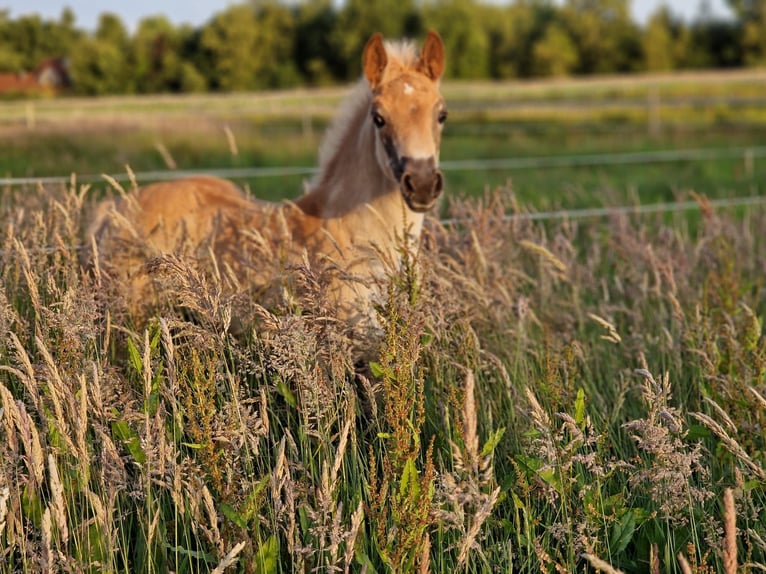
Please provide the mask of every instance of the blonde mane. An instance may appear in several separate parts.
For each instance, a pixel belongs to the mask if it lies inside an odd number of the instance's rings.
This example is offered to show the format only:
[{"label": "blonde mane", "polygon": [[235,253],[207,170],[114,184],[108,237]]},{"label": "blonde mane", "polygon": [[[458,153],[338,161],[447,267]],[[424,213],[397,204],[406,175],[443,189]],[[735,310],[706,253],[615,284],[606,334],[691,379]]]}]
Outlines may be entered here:
[{"label": "blonde mane", "polygon": [[[372,97],[369,83],[366,78],[361,78],[355,85],[349,95],[344,99],[330,124],[319,148],[319,160],[320,174],[313,179],[318,180],[330,161],[336,154],[351,125],[358,121],[360,114],[367,113]],[[408,40],[386,41],[384,45],[389,61],[389,66],[401,73],[407,70],[415,70],[418,59],[417,49],[412,41]]]}]

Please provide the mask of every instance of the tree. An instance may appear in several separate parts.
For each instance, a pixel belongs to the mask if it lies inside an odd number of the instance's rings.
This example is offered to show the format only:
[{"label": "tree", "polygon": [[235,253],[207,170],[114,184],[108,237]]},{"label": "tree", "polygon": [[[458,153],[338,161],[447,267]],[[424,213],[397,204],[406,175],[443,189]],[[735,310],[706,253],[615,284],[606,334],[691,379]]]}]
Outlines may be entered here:
[{"label": "tree", "polygon": [[233,5],[215,16],[203,29],[199,44],[204,52],[205,71],[212,88],[223,91],[239,91],[255,88],[255,70],[251,63],[251,56],[254,51],[257,38],[256,31],[257,24],[254,10],[247,5]]},{"label": "tree", "polygon": [[295,62],[294,44],[293,40],[296,29],[296,23],[294,15],[290,10],[275,1],[269,1],[264,3],[256,9],[256,40],[250,58],[255,71],[255,88],[281,88],[294,86],[301,82]]},{"label": "tree", "polygon": [[181,56],[183,43],[183,29],[177,29],[163,16],[153,16],[140,21],[132,42],[131,64],[137,91],[145,93],[154,93],[172,91],[178,91],[180,87],[183,64]]},{"label": "tree", "polygon": [[[109,12],[105,12],[100,15],[93,40],[96,42],[83,42],[71,56],[73,66],[77,67],[80,78],[88,84],[89,80],[83,80],[82,76],[88,69],[98,77],[103,73],[109,73],[109,78],[105,82],[107,91],[98,93],[129,93],[137,90],[132,66],[131,51],[131,40],[127,29],[119,16]],[[82,93],[93,93],[94,86],[81,89],[77,84],[74,88]],[[93,54],[81,53],[90,46],[95,50]],[[101,66],[108,68],[102,72]],[[93,78],[95,83],[103,83]],[[76,65],[73,59],[77,59]]]},{"label": "tree", "polygon": [[489,19],[488,27],[490,38],[490,73],[492,77],[500,78],[519,77],[528,77],[534,74],[532,57],[534,45],[540,40],[548,27],[557,17],[558,9],[550,0],[521,0],[488,15]]},{"label": "tree", "polygon": [[585,73],[606,73],[634,71],[640,64],[641,47],[638,27],[631,21],[629,11],[629,0],[568,0],[562,11],[562,15],[580,55],[579,71]]},{"label": "tree", "polygon": [[646,69],[650,71],[665,71],[674,69],[676,63],[674,51],[673,25],[672,16],[667,6],[663,5],[654,12],[648,22],[642,40]]},{"label": "tree", "polygon": [[486,78],[489,72],[489,37],[485,24],[483,7],[475,0],[442,0],[426,6],[424,10],[424,21],[427,27],[438,30],[450,55],[447,71],[448,77],[461,78]]},{"label": "tree", "polygon": [[740,19],[742,30],[741,38],[744,64],[749,65],[761,65],[766,64],[766,0],[730,0],[729,3]]},{"label": "tree", "polygon": [[361,53],[366,42],[373,33],[380,32],[387,38],[416,37],[423,31],[418,12],[414,8],[413,0],[377,0],[373,2],[366,0],[347,0],[340,11],[333,35],[333,46],[344,63],[343,78],[349,79],[358,77],[361,70]]},{"label": "tree", "polygon": [[535,76],[568,76],[576,70],[579,62],[579,56],[575,45],[567,31],[559,22],[553,22],[547,28],[542,38],[534,45],[532,57],[532,69]]},{"label": "tree", "polygon": [[343,78],[345,71],[345,63],[333,45],[332,36],[337,25],[338,15],[331,0],[310,0],[301,3],[296,13],[296,21],[294,55],[297,68],[304,79],[313,85],[327,84]]},{"label": "tree", "polygon": [[125,80],[121,71],[125,65],[125,54],[117,45],[98,38],[84,37],[78,41],[70,52],[70,73],[72,77],[75,92],[85,95],[100,95],[121,93],[125,92]]}]

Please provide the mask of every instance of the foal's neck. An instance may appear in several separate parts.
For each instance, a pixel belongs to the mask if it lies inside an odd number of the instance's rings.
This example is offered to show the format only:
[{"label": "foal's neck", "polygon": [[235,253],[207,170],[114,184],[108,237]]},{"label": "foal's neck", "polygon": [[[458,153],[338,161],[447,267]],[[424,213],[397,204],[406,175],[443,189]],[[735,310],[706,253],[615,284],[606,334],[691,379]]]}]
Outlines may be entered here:
[{"label": "foal's neck", "polygon": [[376,132],[369,115],[371,99],[368,86],[363,82],[347,102],[346,107],[326,136],[320,156],[320,172],[309,187],[308,193],[296,201],[297,205],[309,215],[325,220],[346,220],[349,226],[353,225],[352,233],[369,234],[372,240],[378,240],[382,231],[391,236],[392,240],[406,233],[418,236],[422,227],[423,215],[413,212],[406,207],[398,184],[389,178],[379,165],[376,156]]}]

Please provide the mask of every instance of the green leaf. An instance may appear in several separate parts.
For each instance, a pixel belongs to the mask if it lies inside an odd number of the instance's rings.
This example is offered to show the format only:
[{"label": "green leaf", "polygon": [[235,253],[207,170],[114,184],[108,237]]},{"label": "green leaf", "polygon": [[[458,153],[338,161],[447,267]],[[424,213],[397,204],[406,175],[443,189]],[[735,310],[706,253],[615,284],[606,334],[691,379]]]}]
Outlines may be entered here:
[{"label": "green leaf", "polygon": [[138,373],[143,373],[143,361],[140,352],[131,338],[127,338],[127,342],[128,360],[131,367]]},{"label": "green leaf", "polygon": [[418,479],[418,472],[414,460],[408,459],[404,466],[400,483],[400,495],[403,497],[408,496],[417,497],[420,492],[420,485]]},{"label": "green leaf", "polygon": [[277,385],[277,390],[283,397],[288,404],[293,408],[297,408],[297,400],[295,396],[284,381],[280,380]]},{"label": "green leaf", "polygon": [[523,510],[527,510],[525,505],[519,496],[514,492],[511,493],[515,509],[525,511]]},{"label": "green leaf", "polygon": [[362,567],[360,571],[365,571],[371,574],[376,574],[377,572],[372,562],[368,556],[364,551],[361,544],[359,544],[355,553],[355,559],[358,564]]},{"label": "green leaf", "polygon": [[129,453],[137,463],[143,465],[147,460],[146,455],[141,446],[141,442],[138,433],[125,421],[114,421],[111,426],[113,433],[122,441]]},{"label": "green leaf", "polygon": [[226,518],[238,526],[243,529],[247,529],[247,520],[245,516],[236,511],[233,507],[226,503],[222,503],[219,505],[219,509]]},{"label": "green leaf", "polygon": [[584,391],[581,387],[577,393],[575,404],[575,413],[574,418],[576,423],[580,428],[584,428],[585,418],[585,395]]},{"label": "green leaf", "polygon": [[625,550],[631,541],[635,532],[636,526],[636,517],[632,511],[627,511],[619,522],[613,523],[610,539],[610,548],[614,554],[620,554]]},{"label": "green leaf", "polygon": [[372,374],[376,378],[382,378],[385,372],[381,364],[377,362],[370,362],[369,367]]},{"label": "green leaf", "polygon": [[243,505],[243,510],[241,514],[248,522],[252,520],[260,508],[259,499],[260,496],[267,486],[271,475],[267,474],[259,481],[255,485],[253,489],[247,497]]},{"label": "green leaf", "polygon": [[485,443],[482,449],[481,454],[482,457],[486,457],[493,453],[503,436],[505,432],[505,427],[501,427],[501,428],[491,433],[488,439]]},{"label": "green leaf", "polygon": [[259,574],[271,574],[277,572],[278,554],[279,551],[277,538],[275,536],[271,536],[266,542],[259,547],[255,560],[255,572]]}]

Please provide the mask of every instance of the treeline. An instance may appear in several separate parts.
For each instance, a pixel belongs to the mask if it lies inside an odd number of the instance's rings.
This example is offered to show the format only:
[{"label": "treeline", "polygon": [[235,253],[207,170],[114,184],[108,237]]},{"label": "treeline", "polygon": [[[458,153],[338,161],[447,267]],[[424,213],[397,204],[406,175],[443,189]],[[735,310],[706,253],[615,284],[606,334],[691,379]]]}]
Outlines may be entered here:
[{"label": "treeline", "polygon": [[705,12],[705,0],[698,16],[688,23],[663,6],[642,26],[631,19],[628,0],[525,0],[503,4],[466,0],[347,0],[341,4],[328,0],[304,0],[297,3],[272,0],[255,0],[249,4],[232,5],[218,13],[202,26],[174,25],[165,17],[145,17],[132,33],[115,13],[102,13],[96,30],[89,33],[77,27],[74,12],[65,8],[58,20],[46,20],[34,15],[10,19],[7,11],[0,11],[0,73],[33,70],[44,58],[67,57],[75,93],[89,94],[181,92],[249,90],[338,83],[358,77],[362,45],[375,30],[389,37],[421,37],[428,28],[438,29],[448,48],[450,78],[516,78],[749,66],[766,64],[766,0],[728,0],[736,19],[716,20]]}]

